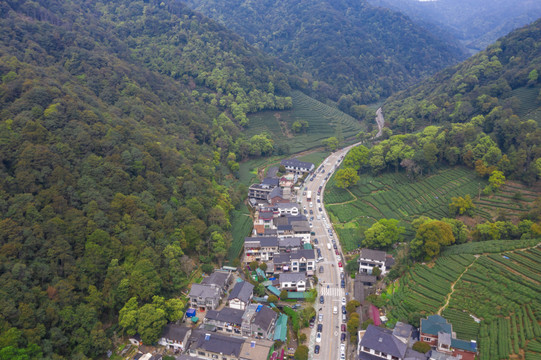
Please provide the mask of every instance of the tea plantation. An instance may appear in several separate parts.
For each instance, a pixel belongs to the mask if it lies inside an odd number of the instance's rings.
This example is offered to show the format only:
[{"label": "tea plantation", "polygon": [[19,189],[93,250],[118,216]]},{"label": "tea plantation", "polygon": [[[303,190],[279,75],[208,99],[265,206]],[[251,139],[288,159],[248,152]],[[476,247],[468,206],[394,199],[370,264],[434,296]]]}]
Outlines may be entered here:
[{"label": "tea plantation", "polygon": [[[539,272],[541,265],[541,249],[539,245],[540,239],[534,240],[487,242],[475,243],[469,254],[465,254],[468,244],[455,246],[460,248],[455,252],[451,246],[447,253],[461,255],[443,255],[430,265],[417,264],[400,278],[398,287],[389,297],[387,305],[388,315],[392,320],[407,320],[415,322],[419,316],[426,316],[439,312],[453,324],[453,329],[459,338],[478,341],[481,359],[504,359],[521,354],[519,358],[532,359],[541,359],[541,325],[541,276]],[[494,249],[513,248],[518,246],[524,247],[517,250],[495,253]]]}]

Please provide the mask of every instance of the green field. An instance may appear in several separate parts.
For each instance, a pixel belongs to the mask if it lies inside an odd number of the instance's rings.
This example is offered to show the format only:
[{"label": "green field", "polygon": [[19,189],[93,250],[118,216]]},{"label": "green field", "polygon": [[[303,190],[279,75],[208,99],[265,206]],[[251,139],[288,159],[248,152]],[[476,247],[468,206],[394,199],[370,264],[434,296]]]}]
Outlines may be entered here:
[{"label": "green field", "polygon": [[[245,130],[246,136],[251,136],[265,132],[270,133],[277,146],[287,145],[291,154],[300,152],[322,146],[322,140],[332,136],[346,139],[354,136],[360,131],[365,129],[364,125],[352,117],[333,107],[320,102],[300,92],[296,91],[292,93],[293,105],[293,109],[284,111],[268,111],[256,113],[249,116],[249,124]],[[309,124],[308,132],[295,135],[291,133],[291,125],[297,120],[306,120]]]},{"label": "green field", "polygon": [[[479,178],[474,171],[461,167],[454,167],[441,169],[430,175],[415,181],[410,180],[404,173],[386,173],[379,176],[373,176],[368,174],[362,175],[359,183],[348,190],[341,189],[334,186],[334,178],[331,179],[325,191],[324,199],[326,207],[336,227],[345,250],[349,251],[359,246],[365,229],[369,227],[374,222],[383,218],[392,218],[400,220],[400,225],[406,227],[406,238],[414,236],[410,226],[411,221],[422,215],[437,219],[449,216],[449,205],[452,197],[463,196],[469,193],[473,197],[487,184],[486,180]],[[350,235],[346,235],[343,241],[341,235],[341,229],[355,227],[360,237],[352,240]],[[478,216],[489,218],[490,214],[479,211]]]},{"label": "green field", "polygon": [[[541,349],[535,339],[540,339],[541,335],[541,251],[539,247],[529,249],[475,256],[471,254],[441,256],[432,264],[417,264],[399,279],[399,285],[389,299],[386,306],[388,317],[393,321],[400,320],[409,321],[417,325],[419,316],[425,317],[441,310],[449,297],[448,305],[441,314],[451,322],[458,337],[467,340],[478,340],[480,352],[480,359],[508,359],[513,353],[515,358],[524,358],[519,355],[522,349],[526,349],[525,357],[540,359]],[[494,243],[486,242],[478,247],[478,254],[494,251]],[[481,321],[477,323],[473,317]]]},{"label": "green field", "polygon": [[541,102],[537,98],[539,94],[540,89],[539,85],[534,87],[521,87],[516,89],[511,92],[511,96],[515,97],[521,102],[516,110],[516,114],[524,120],[528,120],[531,119],[536,120],[541,125]]}]

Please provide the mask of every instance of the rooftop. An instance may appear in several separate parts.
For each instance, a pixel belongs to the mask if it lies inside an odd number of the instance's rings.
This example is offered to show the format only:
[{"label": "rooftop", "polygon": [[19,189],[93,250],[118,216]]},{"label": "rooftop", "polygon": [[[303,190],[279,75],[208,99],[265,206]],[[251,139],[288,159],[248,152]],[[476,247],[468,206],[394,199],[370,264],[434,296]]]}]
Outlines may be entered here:
[{"label": "rooftop", "polygon": [[383,352],[390,355],[403,359],[406,352],[407,346],[394,336],[392,330],[387,329],[372,325],[369,325],[361,341],[361,345],[374,350]]},{"label": "rooftop", "polygon": [[195,350],[200,349],[219,354],[223,354],[229,356],[239,357],[244,342],[244,338],[233,337],[215,333],[206,333],[203,329],[195,329],[190,338],[190,350]]},{"label": "rooftop", "polygon": [[386,253],[383,251],[370,249],[366,248],[361,248],[360,258],[375,260],[383,262],[387,261],[386,260]]},{"label": "rooftop", "polygon": [[190,297],[194,297],[211,298],[219,297],[220,290],[217,288],[209,285],[199,284],[192,284],[189,294]]},{"label": "rooftop", "polygon": [[451,334],[452,332],[452,326],[446,320],[446,319],[439,315],[432,315],[425,319],[421,319],[421,327],[420,331],[423,333],[432,335],[437,336],[439,332],[443,332]]},{"label": "rooftop", "polygon": [[267,340],[259,339],[261,340],[246,339],[241,349],[240,358],[250,360],[254,360],[267,359],[270,351],[275,342]]},{"label": "rooftop", "polygon": [[305,281],[306,279],[306,274],[303,272],[297,272],[293,273],[284,273],[280,274],[279,281],[280,279],[280,283],[288,282],[292,282]]},{"label": "rooftop", "polygon": [[314,164],[309,162],[304,162],[299,160],[295,158],[291,159],[288,159],[282,160],[280,164],[286,167],[294,167],[310,169],[314,167]]},{"label": "rooftop", "polygon": [[201,284],[208,285],[214,285],[219,287],[223,289],[225,289],[228,280],[230,276],[230,272],[222,271],[214,271],[211,275],[207,277],[202,280]]},{"label": "rooftop", "polygon": [[242,317],[245,311],[231,308],[225,307],[223,309],[218,311],[216,310],[208,310],[205,317],[206,320],[211,320],[218,321],[226,323],[238,324],[238,325],[242,324]]},{"label": "rooftop", "polygon": [[167,324],[164,328],[162,332],[162,337],[166,339],[169,339],[181,342],[183,341],[186,335],[191,329],[187,327],[178,325],[179,324],[170,323],[172,324]]},{"label": "rooftop", "polygon": [[267,330],[273,321],[275,321],[277,317],[277,313],[270,308],[266,306],[262,306],[258,312],[257,310],[253,319],[253,323],[263,330]]}]

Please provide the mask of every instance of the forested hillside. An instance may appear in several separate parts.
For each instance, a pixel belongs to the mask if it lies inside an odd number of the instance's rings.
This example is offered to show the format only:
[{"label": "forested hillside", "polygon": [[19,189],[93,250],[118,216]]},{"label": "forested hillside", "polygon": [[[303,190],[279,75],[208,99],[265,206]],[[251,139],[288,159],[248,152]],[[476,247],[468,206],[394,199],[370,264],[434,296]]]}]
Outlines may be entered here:
[{"label": "forested hillside", "polygon": [[402,14],[370,5],[365,1],[341,0],[293,1],[288,0],[272,1],[244,1],[188,0],[187,3],[208,16],[219,21],[243,36],[252,44],[297,66],[306,73],[306,87],[311,76],[320,81],[311,85],[326,96],[338,100],[342,94],[339,105],[342,110],[354,114],[353,105],[377,101],[381,97],[387,97],[395,91],[406,87],[444,67],[456,63],[463,55],[456,46],[440,40],[415,24]]},{"label": "forested hillside", "polygon": [[529,24],[541,16],[541,2],[534,0],[445,0],[429,1],[407,0],[368,0],[372,4],[402,11],[416,21],[421,21],[431,24],[427,27],[427,31],[434,31],[433,26],[440,27],[450,33],[472,52],[481,51],[500,37],[519,27]]},{"label": "forested hillside", "polygon": [[402,165],[411,170],[430,161],[454,164],[463,164],[475,168],[479,174],[489,176],[496,169],[505,175],[531,183],[539,177],[541,162],[541,133],[538,114],[541,107],[541,80],[538,75],[541,70],[541,19],[531,25],[515,31],[461,64],[445,70],[428,80],[390,98],[383,106],[386,121],[391,125],[394,134],[405,134],[417,128],[433,124],[417,135],[393,136],[391,142],[415,138],[415,146],[423,149],[424,153],[416,158],[400,157],[392,161],[408,160]]},{"label": "forested hillside", "polygon": [[101,357],[122,329],[117,325],[118,312],[131,297],[130,308],[141,306],[135,328],[124,325],[147,339],[155,339],[164,323],[181,316],[182,302],[168,299],[178,297],[189,281],[189,275],[199,263],[221,262],[230,243],[229,214],[245,191],[221,185],[241,159],[273,152],[273,143],[262,134],[246,140],[240,131],[249,111],[289,107],[289,68],[253,49],[230,31],[175,2],[113,0],[108,2],[43,0],[39,1],[5,1],[0,3],[0,266],[0,359],[28,358],[80,359]]}]

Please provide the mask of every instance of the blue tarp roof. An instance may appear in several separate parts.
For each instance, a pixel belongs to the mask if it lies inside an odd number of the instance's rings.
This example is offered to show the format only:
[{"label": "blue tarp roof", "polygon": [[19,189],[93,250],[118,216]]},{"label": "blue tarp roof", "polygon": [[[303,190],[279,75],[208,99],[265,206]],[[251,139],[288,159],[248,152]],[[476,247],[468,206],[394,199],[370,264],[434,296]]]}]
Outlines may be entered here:
[{"label": "blue tarp roof", "polygon": [[186,311],[186,316],[188,317],[192,317],[196,315],[196,309],[191,309],[191,308]]}]

